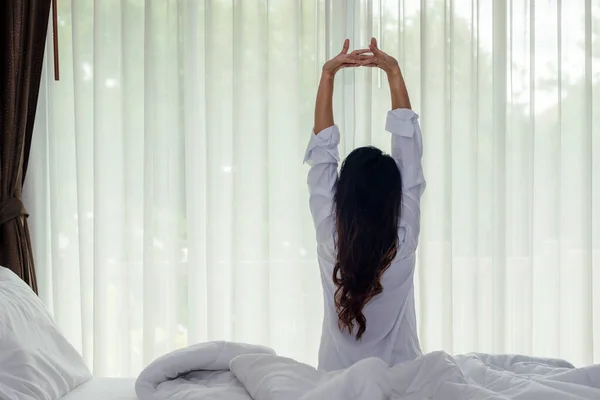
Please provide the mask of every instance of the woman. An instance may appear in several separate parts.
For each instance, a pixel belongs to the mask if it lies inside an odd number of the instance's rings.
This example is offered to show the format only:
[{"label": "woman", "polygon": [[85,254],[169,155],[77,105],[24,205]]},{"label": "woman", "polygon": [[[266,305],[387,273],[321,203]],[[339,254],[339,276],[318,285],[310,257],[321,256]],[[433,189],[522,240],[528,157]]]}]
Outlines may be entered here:
[{"label": "woman", "polygon": [[[396,60],[379,49],[373,37],[369,48],[348,53],[349,41],[345,41],[342,52],[324,65],[316,101],[314,131],[306,152],[305,160],[311,167],[308,176],[310,207],[316,230],[319,262],[325,302],[323,329],[319,354],[319,368],[330,371],[345,368],[364,358],[377,357],[392,365],[415,358],[421,354],[416,325],[413,278],[420,225],[420,201],[425,185],[421,162],[422,154],[422,139],[417,115],[413,112],[401,71]],[[387,74],[391,95],[392,111],[388,111],[386,129],[391,133],[392,151],[391,157],[375,147],[363,147],[355,150],[345,159],[338,178],[338,148],[340,134],[333,118],[332,96],[335,73],[343,68],[360,66],[379,67]]]}]

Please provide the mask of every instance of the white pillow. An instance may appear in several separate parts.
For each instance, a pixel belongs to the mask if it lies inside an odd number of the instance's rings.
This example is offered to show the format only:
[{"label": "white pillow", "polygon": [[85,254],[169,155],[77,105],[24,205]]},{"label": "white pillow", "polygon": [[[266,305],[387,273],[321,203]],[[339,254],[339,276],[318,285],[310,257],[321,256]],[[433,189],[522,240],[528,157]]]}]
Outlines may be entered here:
[{"label": "white pillow", "polygon": [[91,373],[78,353],[58,330],[46,308],[42,302],[29,287],[10,270],[0,267],[0,399],[5,400],[57,400],[77,386],[91,379]]}]

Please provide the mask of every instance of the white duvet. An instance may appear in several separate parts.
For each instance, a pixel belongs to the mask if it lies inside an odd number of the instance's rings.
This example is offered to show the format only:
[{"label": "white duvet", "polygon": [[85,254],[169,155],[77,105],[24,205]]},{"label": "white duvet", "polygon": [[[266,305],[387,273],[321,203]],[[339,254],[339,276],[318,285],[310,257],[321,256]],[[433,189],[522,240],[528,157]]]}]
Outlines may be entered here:
[{"label": "white duvet", "polygon": [[327,373],[285,357],[277,356],[273,350],[264,347],[225,342],[212,342],[188,347],[168,354],[156,360],[141,373],[136,383],[136,391],[140,400],[307,400],[402,399],[465,400],[469,399],[486,400],[512,399],[517,400],[551,400],[600,399],[600,365],[576,368],[564,361],[511,355],[497,356],[474,354],[453,357],[443,352],[429,353],[413,361],[404,363],[391,368],[378,359],[366,359],[345,370]]}]

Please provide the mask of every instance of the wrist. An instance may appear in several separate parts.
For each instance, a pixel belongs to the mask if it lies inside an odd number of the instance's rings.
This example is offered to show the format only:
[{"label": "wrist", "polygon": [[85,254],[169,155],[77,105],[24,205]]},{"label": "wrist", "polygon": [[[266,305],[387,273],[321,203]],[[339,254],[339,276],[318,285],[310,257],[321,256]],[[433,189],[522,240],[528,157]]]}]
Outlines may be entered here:
[{"label": "wrist", "polygon": [[322,80],[333,80],[335,76],[335,72],[328,70],[323,69],[321,77]]},{"label": "wrist", "polygon": [[393,80],[397,80],[402,79],[402,74],[400,69],[399,66],[397,66],[393,68],[387,71],[386,71],[388,79],[388,80],[392,81]]}]

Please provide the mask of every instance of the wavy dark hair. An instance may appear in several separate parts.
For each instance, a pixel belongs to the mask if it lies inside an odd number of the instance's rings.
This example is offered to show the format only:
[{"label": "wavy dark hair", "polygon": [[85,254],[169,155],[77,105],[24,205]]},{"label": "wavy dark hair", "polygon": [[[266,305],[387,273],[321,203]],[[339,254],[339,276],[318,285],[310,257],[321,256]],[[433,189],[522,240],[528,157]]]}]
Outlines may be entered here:
[{"label": "wavy dark hair", "polygon": [[360,147],[350,153],[342,165],[334,199],[334,212],[337,237],[336,248],[337,252],[333,275],[333,281],[336,287],[335,300],[339,329],[352,335],[356,327],[356,341],[360,340],[366,330],[367,321],[362,311],[367,303],[384,290],[380,279],[396,256],[398,247],[398,228],[402,197],[402,182],[400,172],[393,158],[374,147]]}]

